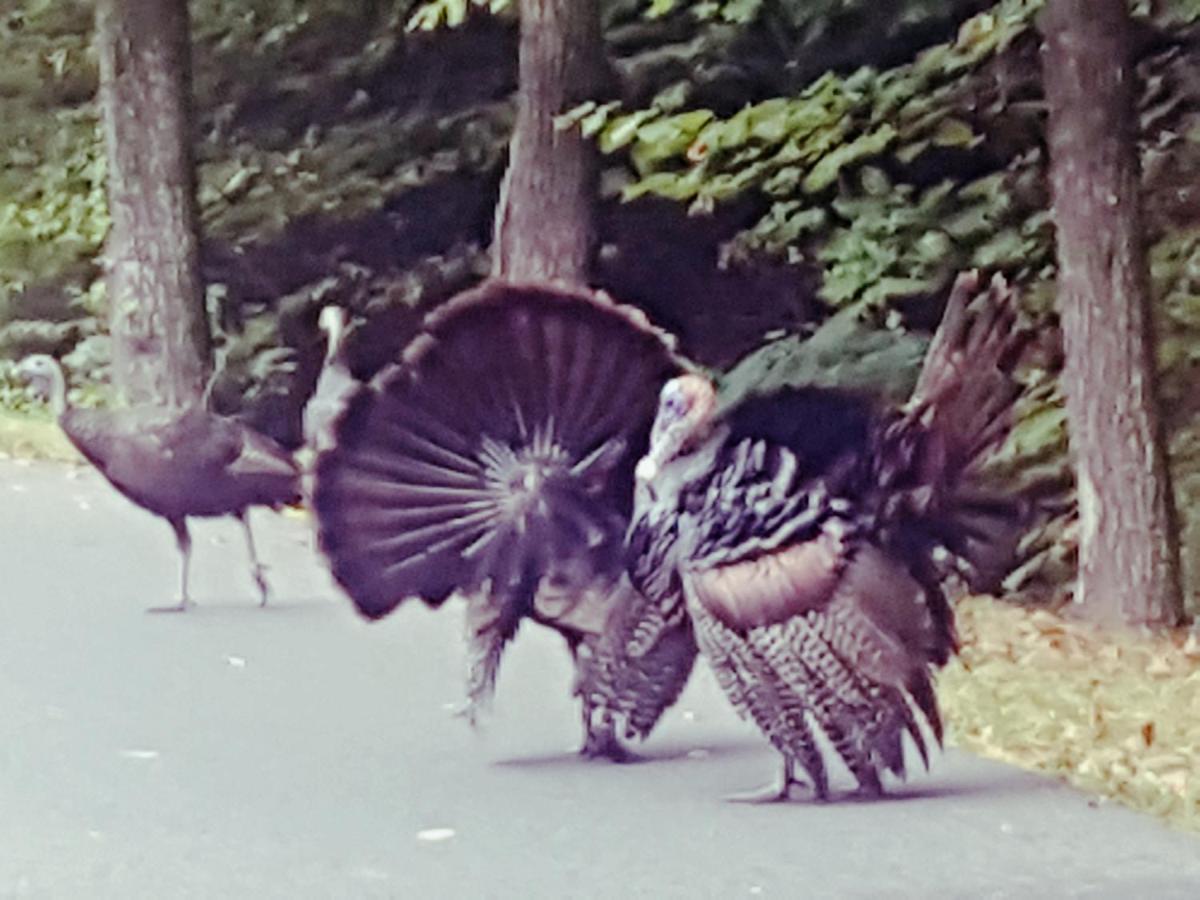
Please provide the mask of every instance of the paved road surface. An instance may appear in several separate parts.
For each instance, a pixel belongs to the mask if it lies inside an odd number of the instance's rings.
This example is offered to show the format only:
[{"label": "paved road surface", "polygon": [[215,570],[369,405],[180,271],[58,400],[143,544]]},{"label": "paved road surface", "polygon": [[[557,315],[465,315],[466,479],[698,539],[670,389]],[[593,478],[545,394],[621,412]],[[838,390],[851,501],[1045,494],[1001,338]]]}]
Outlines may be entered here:
[{"label": "paved road surface", "polygon": [[255,605],[236,523],[201,523],[197,531],[193,585],[202,607],[185,615],[146,615],[143,607],[173,599],[177,562],[168,526],[128,505],[93,473],[56,465],[1,462],[0,490],[0,897],[107,898],[553,898],[1200,897],[1200,840],[1041,779],[952,751],[886,802],[750,807],[720,802],[721,794],[762,784],[775,770],[772,752],[727,710],[705,672],[645,749],[651,760],[630,766],[585,763],[572,754],[578,736],[566,658],[553,634],[526,631],[505,662],[496,711],[480,735],[446,712],[461,696],[458,609],[435,614],[413,606],[374,626],[356,618],[309,549],[306,521],[256,512],[255,522],[279,604],[262,612]]}]

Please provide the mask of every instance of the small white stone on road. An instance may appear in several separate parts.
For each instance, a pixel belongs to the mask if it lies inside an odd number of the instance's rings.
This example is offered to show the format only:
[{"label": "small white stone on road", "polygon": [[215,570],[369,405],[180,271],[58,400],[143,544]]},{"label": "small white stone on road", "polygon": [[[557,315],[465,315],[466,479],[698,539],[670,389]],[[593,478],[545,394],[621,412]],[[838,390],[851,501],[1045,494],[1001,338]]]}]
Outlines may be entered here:
[{"label": "small white stone on road", "polygon": [[691,750],[686,753],[686,757],[690,759],[704,759],[710,756],[711,752],[707,749],[703,748],[697,748]]},{"label": "small white stone on road", "polygon": [[691,710],[686,710],[682,712],[682,718],[686,721],[691,722],[696,720],[696,713]]},{"label": "small white stone on road", "polygon": [[1011,834],[1014,832],[1014,828],[1012,824],[1008,823],[1002,823],[999,827],[1000,831],[1005,834]]},{"label": "small white stone on road", "polygon": [[149,760],[159,758],[159,752],[155,750],[141,749],[130,749],[121,751],[121,756],[128,759],[143,760]]},{"label": "small white stone on road", "polygon": [[246,668],[246,661],[244,658],[237,656],[228,656],[227,659],[228,665],[233,668]]},{"label": "small white stone on road", "polygon": [[441,827],[439,828],[431,828],[422,830],[417,833],[417,839],[424,842],[439,842],[451,839],[456,835],[456,831],[451,828]]}]

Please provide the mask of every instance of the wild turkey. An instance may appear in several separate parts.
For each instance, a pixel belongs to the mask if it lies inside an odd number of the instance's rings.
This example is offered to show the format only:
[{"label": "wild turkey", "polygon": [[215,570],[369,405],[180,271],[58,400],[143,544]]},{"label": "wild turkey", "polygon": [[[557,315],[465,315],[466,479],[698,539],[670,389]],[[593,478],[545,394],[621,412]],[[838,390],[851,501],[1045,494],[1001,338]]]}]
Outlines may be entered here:
[{"label": "wild turkey", "polygon": [[639,461],[633,526],[629,538],[634,583],[657,605],[656,620],[676,618],[683,597],[700,646],[737,711],[753,719],[784,758],[782,782],[758,800],[787,798],[797,765],[807,773],[817,798],[828,797],[828,781],[819,732],[846,765],[865,794],[879,793],[884,771],[903,777],[906,732],[927,764],[926,743],[913,708],[920,712],[940,743],[942,731],[930,670],[944,664],[956,648],[953,614],[943,590],[944,558],[961,560],[969,580],[977,574],[971,563],[995,564],[987,553],[1016,508],[969,482],[978,458],[1004,435],[1017,387],[1010,376],[1026,336],[1015,332],[1014,297],[999,277],[971,304],[978,287],[975,275],[963,275],[956,283],[942,324],[929,350],[913,397],[905,411],[884,409],[861,394],[812,386],[752,397],[723,409],[709,380],[687,374],[664,385],[647,455]]},{"label": "wild turkey", "polygon": [[[302,484],[305,505],[311,513],[313,507],[314,471],[318,454],[334,445],[333,425],[361,384],[350,371],[345,352],[345,338],[349,315],[344,308],[334,305],[322,307],[318,317],[318,326],[326,340],[326,349],[315,386],[302,412],[302,430],[303,444],[296,455],[303,471]],[[312,547],[318,547],[315,517],[312,523]]]},{"label": "wild turkey", "polygon": [[167,520],[174,531],[181,556],[181,585],[178,605],[157,609],[181,611],[189,607],[188,576],[191,544],[186,518],[235,516],[243,526],[251,563],[251,572],[264,606],[270,597],[263,567],[258,560],[247,515],[248,507],[259,505],[276,508],[299,501],[299,472],[289,453],[274,442],[234,420],[197,408],[149,407],[115,410],[79,409],[68,405],[64,373],[56,360],[43,354],[23,359],[17,370],[35,389],[47,396],[64,432],[81,453],[121,493],[137,505]]},{"label": "wild turkey", "polygon": [[303,411],[302,424],[304,447],[314,456],[333,445],[333,424],[360,383],[351,372],[345,358],[344,345],[349,315],[344,308],[331,304],[321,310],[318,320],[319,327],[326,337],[326,350],[321,370],[312,394]]},{"label": "wild turkey", "polygon": [[624,625],[640,621],[642,600],[624,575],[623,542],[631,508],[634,464],[645,448],[660,386],[682,369],[668,342],[640,313],[591,292],[493,281],[452,300],[432,314],[398,361],[355,394],[335,429],[335,445],[318,460],[315,495],[320,541],[335,577],[365,617],[386,616],[406,598],[418,597],[436,608],[455,592],[466,595],[469,658],[467,711],[472,717],[492,692],[502,652],[522,621],[531,620],[559,631],[575,658],[586,733],[585,754],[621,757],[616,728],[623,725],[626,736],[645,736],[684,687],[697,649],[685,626],[633,659],[625,654]]}]

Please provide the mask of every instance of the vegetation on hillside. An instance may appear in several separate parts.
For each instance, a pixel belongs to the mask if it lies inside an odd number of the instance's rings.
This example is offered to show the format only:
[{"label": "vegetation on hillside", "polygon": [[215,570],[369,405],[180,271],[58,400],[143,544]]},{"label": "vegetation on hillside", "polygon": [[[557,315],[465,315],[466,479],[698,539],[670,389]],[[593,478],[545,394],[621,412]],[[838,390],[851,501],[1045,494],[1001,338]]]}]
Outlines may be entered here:
[{"label": "vegetation on hillside", "polygon": [[[605,151],[598,281],[680,334],[684,348],[719,371],[740,362],[727,379],[737,391],[762,380],[823,376],[869,382],[902,397],[955,270],[972,265],[1001,270],[1017,282],[1046,339],[1019,427],[996,464],[1005,475],[1065,473],[1065,431],[1054,382],[1053,265],[1033,0],[904,0],[883,11],[865,0],[722,0],[607,0],[602,7],[614,77],[609,92],[567,116]],[[204,269],[222,366],[215,402],[288,441],[297,437],[297,403],[314,380],[320,352],[314,316],[324,302],[343,302],[365,322],[350,339],[356,369],[369,374],[394,352],[422,311],[482,276],[495,196],[512,116],[516,30],[509,4],[492,0],[293,0],[283,3],[201,0],[193,5]],[[99,256],[107,224],[95,109],[96,65],[90,46],[90,4],[79,0],[1,1],[0,34],[7,56],[0,91],[6,127],[0,144],[0,353],[10,359],[39,348],[64,356],[84,394],[102,401],[107,353]],[[1200,167],[1200,6],[1194,0],[1140,2],[1141,144],[1155,288],[1164,324],[1159,347],[1180,510],[1194,510],[1200,497],[1200,404],[1193,389],[1200,360],[1200,197],[1194,187]],[[1057,597],[1073,553],[1068,503],[1056,521],[1029,538],[1035,558],[1012,582]],[[1200,572],[1200,522],[1185,517],[1188,572]]]}]

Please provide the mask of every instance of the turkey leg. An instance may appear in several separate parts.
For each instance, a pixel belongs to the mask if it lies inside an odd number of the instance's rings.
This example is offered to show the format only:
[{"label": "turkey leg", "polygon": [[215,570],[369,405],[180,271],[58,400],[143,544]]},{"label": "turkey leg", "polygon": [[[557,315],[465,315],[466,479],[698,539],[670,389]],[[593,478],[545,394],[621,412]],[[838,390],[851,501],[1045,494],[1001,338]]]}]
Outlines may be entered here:
[{"label": "turkey leg", "polygon": [[476,726],[494,694],[496,681],[503,650],[515,634],[520,621],[520,615],[512,610],[521,608],[519,604],[507,599],[506,595],[480,591],[474,591],[468,597],[465,623],[467,639],[467,667],[466,702],[455,710],[455,714],[466,719],[472,727]]},{"label": "turkey leg", "polygon": [[494,693],[496,679],[503,649],[509,637],[498,630],[486,630],[471,634],[468,644],[467,698],[456,714],[466,719],[472,727],[478,725],[481,714],[488,705]]},{"label": "turkey leg", "polygon": [[760,804],[786,801],[790,799],[790,790],[793,785],[804,786],[804,783],[793,777],[791,761],[785,755],[782,759],[781,775],[778,780],[747,792],[728,795],[723,799],[729,802]]},{"label": "turkey leg", "polygon": [[611,716],[606,714],[598,724],[594,721],[592,711],[585,705],[583,716],[585,735],[584,743],[579,752],[586,759],[606,759],[616,763],[626,763],[639,761],[640,757],[630,751],[622,745],[616,734],[616,728]]},{"label": "turkey leg", "polygon": [[171,519],[170,523],[174,531],[181,559],[180,599],[176,605],[161,607],[151,607],[146,611],[155,613],[162,612],[184,612],[193,604],[189,597],[188,588],[188,582],[191,546],[191,540],[185,519]]},{"label": "turkey leg", "polygon": [[269,597],[269,588],[265,576],[265,567],[259,562],[247,513],[244,511],[237,516],[244,529],[251,566],[251,574],[260,592],[260,607],[266,607]]}]

